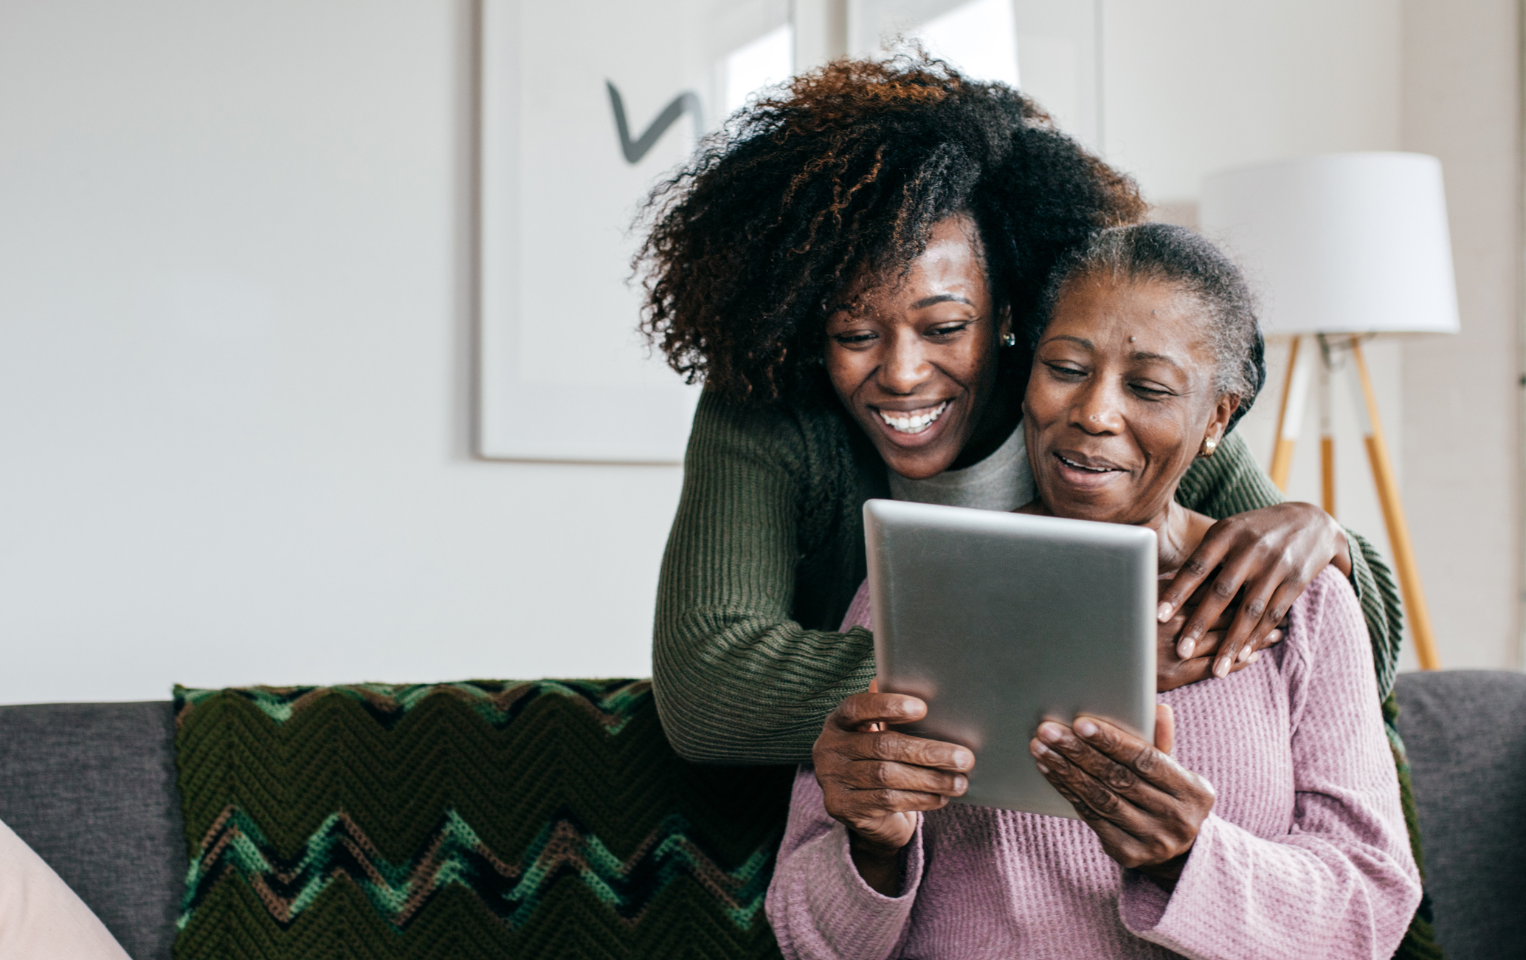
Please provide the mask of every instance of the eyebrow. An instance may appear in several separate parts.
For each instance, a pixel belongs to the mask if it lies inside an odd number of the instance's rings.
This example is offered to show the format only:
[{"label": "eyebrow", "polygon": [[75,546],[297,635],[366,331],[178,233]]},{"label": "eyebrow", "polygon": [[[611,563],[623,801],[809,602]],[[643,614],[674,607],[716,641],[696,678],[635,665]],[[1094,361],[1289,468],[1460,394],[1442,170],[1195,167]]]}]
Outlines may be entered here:
[{"label": "eyebrow", "polygon": [[[1183,370],[1182,365],[1170,356],[1158,353],[1143,351],[1135,351],[1128,356],[1132,360],[1159,361],[1172,366],[1179,370]],[[1094,350],[1095,346],[1093,342],[1084,338],[1068,335],[1056,335],[1045,340],[1044,343],[1056,341],[1065,341],[1074,343],[1088,350]]]},{"label": "eyebrow", "polygon": [[970,300],[962,296],[951,294],[939,294],[922,299],[913,304],[913,309],[921,309],[938,303],[947,302],[955,302],[973,306],[975,305]]},{"label": "eyebrow", "polygon": [[1095,346],[1093,342],[1084,338],[1068,335],[1056,335],[1046,339],[1044,343],[1056,341],[1064,341],[1076,343],[1086,349],[1090,350],[1094,350]]},{"label": "eyebrow", "polygon": [[1135,360],[1159,361],[1175,367],[1179,370],[1182,369],[1181,365],[1172,357],[1166,355],[1150,352],[1138,351],[1130,354],[1130,359]]}]

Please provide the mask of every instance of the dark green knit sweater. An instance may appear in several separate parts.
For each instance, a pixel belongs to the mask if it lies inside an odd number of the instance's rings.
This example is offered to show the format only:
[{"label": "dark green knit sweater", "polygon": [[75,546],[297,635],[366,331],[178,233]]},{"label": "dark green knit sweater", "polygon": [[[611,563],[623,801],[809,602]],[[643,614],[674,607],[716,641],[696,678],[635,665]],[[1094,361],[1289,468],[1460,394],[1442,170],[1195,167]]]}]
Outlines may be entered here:
[{"label": "dark green knit sweater", "polygon": [[[862,432],[845,418],[834,396],[792,409],[741,408],[707,392],[699,403],[687,452],[682,496],[662,564],[654,632],[654,693],[665,731],[678,753],[691,761],[793,763],[807,761],[827,713],[846,696],[866,690],[875,669],[871,634],[857,627],[846,634],[835,632],[866,572],[861,506],[868,498],[889,496],[886,466]],[[1281,502],[1282,495],[1257,467],[1241,438],[1232,433],[1213,458],[1197,460],[1179,487],[1177,500],[1216,519]],[[1350,533],[1354,545],[1352,582],[1367,618],[1382,696],[1387,696],[1392,683],[1402,620],[1389,568],[1368,543]]]}]

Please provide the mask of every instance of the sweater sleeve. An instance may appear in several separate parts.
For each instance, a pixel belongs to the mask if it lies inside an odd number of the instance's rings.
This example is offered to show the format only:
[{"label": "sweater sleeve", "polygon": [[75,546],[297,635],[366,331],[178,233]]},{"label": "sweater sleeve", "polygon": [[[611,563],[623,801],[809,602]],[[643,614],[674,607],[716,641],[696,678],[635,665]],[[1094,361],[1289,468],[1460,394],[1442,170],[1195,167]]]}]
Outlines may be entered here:
[{"label": "sweater sleeve", "polygon": [[701,400],[686,456],[684,486],[662,565],[654,630],[653,667],[655,701],[667,736],[679,755],[698,762],[797,763],[807,760],[827,714],[846,696],[866,690],[874,674],[872,635],[862,628],[843,633],[806,629],[792,619],[803,493],[799,484],[811,466],[797,426],[782,413],[725,406],[708,395]]},{"label": "sweater sleeve", "polygon": [[[1196,459],[1178,488],[1177,501],[1216,520],[1284,502],[1283,494],[1260,469],[1239,433],[1229,434],[1214,457]],[[1347,528],[1347,540],[1352,546],[1350,583],[1361,605],[1376,670],[1381,701],[1392,690],[1402,634],[1402,612],[1395,582],[1385,559],[1366,539]]]},{"label": "sweater sleeve", "polygon": [[908,924],[923,871],[922,828],[920,822],[906,853],[902,890],[897,897],[886,897],[866,885],[852,860],[846,828],[825,812],[822,793],[811,766],[805,765],[797,773],[786,832],[777,857],[775,872],[766,897],[766,912],[782,953],[789,960],[886,960],[895,953]]},{"label": "sweater sleeve", "polygon": [[1300,611],[1296,607],[1283,668],[1289,696],[1295,797],[1293,825],[1283,837],[1261,838],[1212,814],[1204,822],[1175,890],[1168,896],[1151,881],[1131,872],[1125,875],[1119,911],[1126,926],[1137,935],[1191,958],[1284,958],[1329,957],[1389,959],[1400,942],[1420,900],[1421,888],[1400,805],[1399,788],[1378,705],[1374,672],[1362,638],[1362,622],[1354,596],[1342,579],[1328,570],[1312,584]]}]

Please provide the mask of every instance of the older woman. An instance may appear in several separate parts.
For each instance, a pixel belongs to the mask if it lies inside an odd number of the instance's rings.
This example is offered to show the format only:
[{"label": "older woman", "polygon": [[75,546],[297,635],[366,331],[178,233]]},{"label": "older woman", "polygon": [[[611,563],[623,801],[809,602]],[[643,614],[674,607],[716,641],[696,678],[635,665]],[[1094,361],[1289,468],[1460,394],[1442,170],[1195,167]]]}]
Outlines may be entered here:
[{"label": "older woman", "polygon": [[[1004,85],[971,83],[936,61],[905,57],[885,62],[840,61],[745,110],[675,179],[659,188],[642,257],[648,295],[647,330],[678,371],[706,381],[686,456],[684,488],[660,573],[653,656],[655,695],[667,734],[680,755],[705,762],[800,762],[808,758],[825,717],[845,696],[865,690],[874,674],[872,639],[865,629],[837,630],[865,570],[861,508],[867,497],[892,497],[1010,510],[1032,498],[1019,421],[1029,362],[1028,336],[1041,288],[1054,261],[1097,228],[1137,220],[1145,209],[1132,184],[1056,131],[1031,101]],[[1363,605],[1384,690],[1391,681],[1399,634],[1398,598],[1377,552],[1309,504],[1285,503],[1233,434],[1214,457],[1194,465],[1177,490],[1182,504],[1217,519],[1163,596],[1162,638],[1179,656],[1162,659],[1162,690],[1227,671],[1269,640],[1295,598],[1332,562],[1349,577]],[[843,328],[850,317],[874,320],[872,329]],[[1235,601],[1233,624],[1220,618]]]},{"label": "older woman", "polygon": [[[1399,944],[1421,895],[1377,698],[1377,682],[1357,600],[1346,580],[1326,569],[1291,607],[1285,639],[1231,678],[1164,692],[1155,745],[1099,719],[1041,723],[1030,746],[1039,770],[1074,807],[1081,821],[948,803],[964,791],[975,758],[964,748],[881,731],[879,725],[915,719],[927,708],[916,698],[866,692],[847,698],[829,719],[817,752],[829,754],[830,776],[802,768],[767,908],[786,956],[803,958],[972,957],[1152,957],[1170,951],[1196,957],[1333,957],[1387,959]],[[1105,229],[1056,271],[1026,390],[1023,427],[1038,495],[1026,512],[1150,527],[1158,534],[1160,570],[1174,572],[1198,549],[1214,521],[1177,503],[1177,490],[1194,462],[1213,456],[1261,386],[1263,344],[1237,269],[1205,241],[1183,228],[1148,225]],[[857,765],[832,764],[843,729],[866,745],[897,740],[902,761],[879,760],[871,747]],[[843,628],[866,625],[866,601],[859,596]],[[849,337],[870,325],[846,320],[834,328]]]}]

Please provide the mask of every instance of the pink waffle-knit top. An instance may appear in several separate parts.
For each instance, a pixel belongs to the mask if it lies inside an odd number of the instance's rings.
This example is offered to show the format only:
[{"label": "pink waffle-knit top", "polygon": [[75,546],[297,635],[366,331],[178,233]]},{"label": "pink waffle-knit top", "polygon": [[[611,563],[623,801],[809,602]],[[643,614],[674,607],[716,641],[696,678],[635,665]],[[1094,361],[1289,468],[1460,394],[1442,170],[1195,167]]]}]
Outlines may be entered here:
[{"label": "pink waffle-knit top", "polygon": [[[1176,715],[1176,759],[1214,784],[1218,796],[1172,893],[1110,859],[1089,827],[1077,820],[960,804],[924,814],[905,855],[903,884],[898,896],[885,897],[864,884],[850,858],[846,828],[828,816],[812,769],[802,766],[795,782],[789,821],[767,898],[768,914],[785,957],[878,960],[886,958],[1136,958],[1181,955],[1199,958],[1391,958],[1420,900],[1421,888],[1400,806],[1396,771],[1381,720],[1371,653],[1361,613],[1350,584],[1328,567],[1294,604],[1283,641],[1241,672],[1160,694]],[[867,590],[860,588],[843,626],[869,626]]]}]

